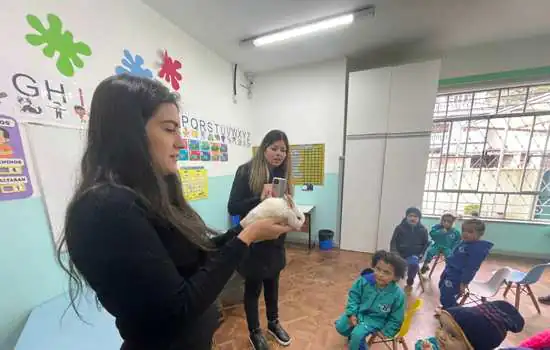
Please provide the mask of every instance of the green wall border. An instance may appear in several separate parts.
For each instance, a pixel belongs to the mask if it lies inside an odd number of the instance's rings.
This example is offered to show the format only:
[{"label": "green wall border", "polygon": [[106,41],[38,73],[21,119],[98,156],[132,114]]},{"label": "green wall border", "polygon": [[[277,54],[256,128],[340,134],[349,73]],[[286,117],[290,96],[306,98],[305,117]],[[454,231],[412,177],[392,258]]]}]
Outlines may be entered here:
[{"label": "green wall border", "polygon": [[466,76],[461,77],[449,78],[439,80],[439,86],[440,88],[475,84],[494,81],[511,80],[519,80],[527,78],[535,78],[545,76],[550,76],[550,66],[523,69],[506,71]]}]

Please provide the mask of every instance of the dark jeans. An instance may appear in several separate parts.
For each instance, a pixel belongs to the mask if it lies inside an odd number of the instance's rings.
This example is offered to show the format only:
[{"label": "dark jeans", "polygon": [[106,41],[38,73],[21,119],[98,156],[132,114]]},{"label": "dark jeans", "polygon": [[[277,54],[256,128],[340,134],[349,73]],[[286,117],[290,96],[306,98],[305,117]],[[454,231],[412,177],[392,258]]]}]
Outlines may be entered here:
[{"label": "dark jeans", "polygon": [[264,289],[264,296],[266,307],[267,321],[278,321],[278,300],[279,278],[279,273],[275,277],[268,279],[263,279],[265,280],[247,278],[245,281],[244,304],[248,327],[250,331],[260,328],[258,303],[263,284]]},{"label": "dark jeans", "polygon": [[415,278],[418,273],[419,269],[419,258],[416,256],[410,256],[405,259],[407,263],[407,282],[406,282],[408,286],[412,286]]}]

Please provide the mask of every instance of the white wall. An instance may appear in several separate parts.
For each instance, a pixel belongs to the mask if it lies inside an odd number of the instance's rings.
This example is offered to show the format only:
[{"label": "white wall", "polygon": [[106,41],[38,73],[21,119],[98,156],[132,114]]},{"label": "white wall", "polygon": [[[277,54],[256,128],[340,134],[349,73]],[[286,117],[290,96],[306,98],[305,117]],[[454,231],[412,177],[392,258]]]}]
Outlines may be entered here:
[{"label": "white wall", "polygon": [[[184,33],[141,2],[131,0],[99,1],[79,0],[70,3],[51,0],[31,0],[22,2],[4,2],[0,16],[0,40],[6,45],[0,61],[0,91],[7,92],[8,97],[0,101],[0,113],[23,119],[20,109],[16,104],[17,93],[12,83],[12,74],[21,72],[32,76],[40,84],[41,96],[33,101],[45,108],[47,115],[32,117],[39,120],[55,120],[46,105],[44,81],[49,80],[53,87],[63,83],[67,92],[74,95],[67,105],[67,114],[62,123],[75,124],[80,123],[72,111],[78,88],[83,88],[86,106],[89,106],[93,90],[100,80],[115,73],[115,66],[119,65],[125,48],[144,57],[146,66],[156,74],[157,51],[167,49],[169,54],[183,63],[183,89],[179,91],[182,96],[183,110],[201,118],[250,130],[249,117],[249,102],[242,91],[237,105],[232,102],[232,72],[231,65]],[[66,285],[66,278],[55,262],[51,237],[40,198],[31,198],[23,200],[0,203],[0,262],[0,349],[12,349],[26,317],[32,308],[50,298],[63,292]],[[84,41],[92,48],[92,55],[84,59],[84,68],[78,70],[73,78],[66,78],[57,71],[54,60],[44,57],[41,48],[31,46],[25,40],[25,35],[35,31],[27,24],[26,16],[31,13],[45,22],[48,13],[58,14],[63,23],[63,29],[71,31],[77,41]],[[232,175],[237,165],[250,158],[250,148],[229,145],[229,163],[208,163],[209,176]],[[222,216],[226,212],[223,198],[219,205]]]},{"label": "white wall", "polygon": [[506,71],[542,67],[550,65],[550,36],[536,37],[482,45],[453,50],[443,53],[442,58],[442,66],[440,74],[441,79]]},{"label": "white wall", "polygon": [[[180,71],[183,75],[182,88],[177,92],[181,94],[182,111],[201,119],[250,130],[248,108],[250,103],[244,92],[240,91],[238,104],[232,102],[232,66],[142,3],[130,0],[98,1],[77,0],[73,5],[67,6],[58,1],[43,1],[9,2],[0,15],[5,30],[0,31],[0,40],[10,44],[10,54],[3,54],[2,61],[3,77],[0,81],[0,90],[8,92],[8,97],[0,105],[0,112],[22,119],[26,115],[19,113],[16,101],[17,95],[12,83],[12,74],[21,72],[28,74],[38,81],[40,88],[44,89],[44,80],[49,80],[52,87],[58,87],[61,82],[74,99],[67,104],[67,117],[61,122],[71,124],[80,124],[71,109],[79,88],[83,89],[85,102],[88,107],[95,87],[105,77],[113,75],[123,56],[123,50],[128,49],[131,53],[143,56],[147,68],[157,75],[160,58],[158,53],[167,50],[170,56],[181,61],[183,66]],[[32,13],[46,23],[47,13],[57,14],[63,22],[63,30],[70,30],[77,41],[82,40],[92,48],[92,55],[84,58],[84,68],[77,70],[73,78],[66,78],[57,71],[54,59],[45,58],[39,47],[33,47],[26,42],[24,35],[35,32],[27,23],[25,16]],[[226,163],[205,163],[213,176],[232,174],[236,166],[249,156],[251,148],[229,145],[230,160]],[[48,102],[43,96],[35,101],[51,114],[39,117],[31,116],[37,120],[46,119],[52,115],[51,109],[44,107]]]},{"label": "white wall", "polygon": [[258,145],[265,134],[272,129],[283,129],[287,134],[291,144],[325,143],[325,173],[334,173],[338,172],[338,158],[342,153],[345,97],[346,59],[337,60],[260,74],[255,79],[251,109],[253,124],[253,144]]},{"label": "white wall", "polygon": [[[253,144],[258,145],[265,134],[272,129],[283,129],[287,134],[291,144],[325,143],[325,177],[323,186],[316,186],[312,192],[296,191],[295,198],[297,203],[315,205],[315,209],[312,215],[312,234],[314,241],[319,229],[329,229],[335,232],[335,243],[339,243],[338,230],[338,181],[339,157],[342,153],[344,124],[346,71],[346,59],[337,60],[260,74],[255,79],[251,108],[251,118],[253,122]],[[305,234],[294,233],[289,236],[289,240],[302,241],[307,239]]]},{"label": "white wall", "polygon": [[442,62],[440,74],[440,79],[445,79],[498,72],[550,66],[550,36],[539,36],[530,38],[518,39],[454,49],[441,52],[432,52],[424,50],[420,46],[410,45],[383,52],[350,58],[348,67],[349,71],[358,71],[378,67],[402,64],[429,59],[441,58]]}]

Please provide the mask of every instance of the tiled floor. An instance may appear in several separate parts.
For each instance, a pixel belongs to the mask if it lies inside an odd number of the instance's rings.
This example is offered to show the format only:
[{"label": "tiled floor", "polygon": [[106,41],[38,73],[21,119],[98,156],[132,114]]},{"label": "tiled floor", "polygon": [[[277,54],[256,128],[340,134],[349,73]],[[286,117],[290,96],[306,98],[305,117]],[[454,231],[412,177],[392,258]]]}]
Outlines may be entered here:
[{"label": "tiled floor", "polygon": [[[303,247],[292,247],[287,250],[288,264],[281,276],[280,287],[280,320],[293,337],[293,343],[287,349],[313,350],[320,349],[346,349],[344,339],[335,332],[333,323],[343,310],[347,296],[347,291],[361,270],[369,265],[371,259],[367,254],[335,250],[330,252],[312,251],[310,255]],[[424,308],[417,313],[406,341],[412,349],[414,341],[419,338],[432,335],[437,324],[433,316],[434,307],[438,304],[439,293],[437,287],[441,264],[433,275],[432,281],[426,281],[423,294],[416,284],[412,297],[420,297],[424,299]],[[225,320],[215,337],[217,349],[224,350],[234,349],[238,350],[249,349],[244,313],[242,305],[225,308]],[[550,307],[541,305],[543,315],[538,315],[528,296],[522,296],[520,309],[526,320],[526,326],[521,334],[510,334],[507,340],[510,344],[516,344],[523,339],[550,326]],[[487,279],[495,269],[501,266],[508,266],[524,270],[539,262],[520,259],[493,257],[486,261],[477,275],[477,279]],[[550,270],[533,289],[536,295],[550,294]],[[269,338],[273,349],[281,348]],[[511,292],[507,299],[513,303],[514,296]],[[377,345],[373,349],[384,349],[384,346]],[[265,330],[265,315],[261,323]],[[262,306],[260,313],[266,312]]]}]

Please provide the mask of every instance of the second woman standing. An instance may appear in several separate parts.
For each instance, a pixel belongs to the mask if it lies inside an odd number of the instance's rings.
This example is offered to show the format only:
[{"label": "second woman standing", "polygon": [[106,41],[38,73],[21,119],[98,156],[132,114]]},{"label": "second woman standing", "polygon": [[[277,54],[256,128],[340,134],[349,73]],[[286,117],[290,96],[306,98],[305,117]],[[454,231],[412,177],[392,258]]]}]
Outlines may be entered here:
[{"label": "second woman standing", "polygon": [[[287,235],[281,235],[278,239],[254,243],[251,247],[248,254],[237,271],[245,278],[244,306],[250,335],[250,341],[256,350],[264,350],[270,348],[260,328],[258,302],[263,284],[268,324],[268,331],[280,345],[288,346],[291,342],[291,338],[278,321],[278,302],[279,274],[286,264],[286,260],[284,242]],[[230,215],[237,215],[242,218],[264,199],[271,196],[272,188],[271,184],[274,177],[287,178],[287,194],[292,195],[291,175],[288,138],[285,133],[279,130],[273,130],[266,134],[252,160],[240,166],[237,171],[229,197],[228,208]]]}]

